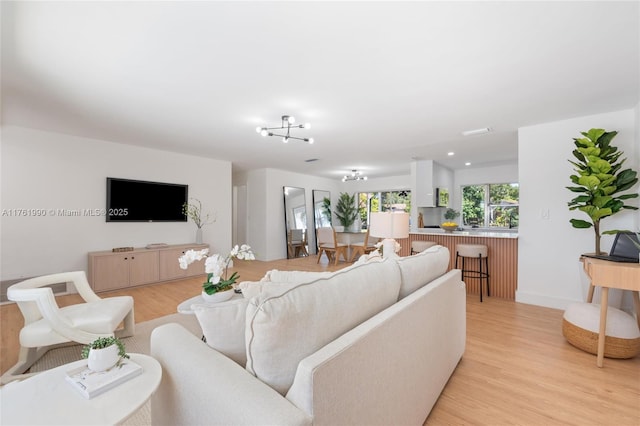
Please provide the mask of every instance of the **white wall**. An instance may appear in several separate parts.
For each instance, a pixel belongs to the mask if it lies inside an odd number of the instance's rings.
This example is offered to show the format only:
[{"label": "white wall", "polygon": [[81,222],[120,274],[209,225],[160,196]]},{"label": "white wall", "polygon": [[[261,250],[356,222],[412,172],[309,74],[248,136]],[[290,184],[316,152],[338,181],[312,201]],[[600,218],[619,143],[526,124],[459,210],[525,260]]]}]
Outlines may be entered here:
[{"label": "white wall", "polygon": [[[330,191],[332,203],[334,206],[340,191],[340,181],[295,173],[274,169],[261,169],[249,172],[245,175],[239,174],[234,176],[234,184],[247,183],[247,203],[248,207],[247,224],[247,243],[252,246],[257,259],[265,261],[286,258],[286,235],[284,219],[284,209],[283,186],[299,187],[305,189],[305,203],[307,210],[308,229],[314,230],[312,190]],[[308,233],[308,243],[311,253],[315,253],[315,235],[312,231]]]},{"label": "white wall", "polygon": [[231,247],[231,162],[191,156],[11,126],[2,127],[1,157],[1,207],[3,214],[0,221],[1,233],[1,279],[12,279],[72,270],[87,270],[87,252],[125,246],[142,247],[149,243],[163,242],[170,244],[195,242],[196,226],[192,223],[106,223],[104,216],[59,217],[48,214],[43,217],[17,217],[6,214],[12,209],[104,209],[106,204],[106,177],[114,177],[184,184],[189,185],[189,196],[199,198],[206,210],[217,212],[217,222],[205,227],[203,240],[217,251],[228,251]]},{"label": "white wall", "polygon": [[[568,160],[573,158],[571,153],[574,149],[573,138],[580,137],[580,132],[595,128],[619,131],[612,144],[622,150],[628,159],[624,166],[638,171],[640,143],[637,128],[637,110],[628,110],[595,115],[526,127],[519,129],[519,159],[520,206],[517,301],[527,303],[563,309],[572,301],[583,301],[586,293],[585,282],[579,261],[580,254],[595,251],[593,230],[574,229],[568,221],[572,218],[587,218],[584,214],[568,211],[567,203],[574,195],[564,187],[572,185],[569,176],[572,172],[572,167]],[[628,229],[637,224],[637,213],[633,211],[624,211],[601,221],[602,231],[609,229]],[[609,250],[614,236],[602,236],[602,250]],[[629,204],[638,205],[638,200],[632,200]]]}]

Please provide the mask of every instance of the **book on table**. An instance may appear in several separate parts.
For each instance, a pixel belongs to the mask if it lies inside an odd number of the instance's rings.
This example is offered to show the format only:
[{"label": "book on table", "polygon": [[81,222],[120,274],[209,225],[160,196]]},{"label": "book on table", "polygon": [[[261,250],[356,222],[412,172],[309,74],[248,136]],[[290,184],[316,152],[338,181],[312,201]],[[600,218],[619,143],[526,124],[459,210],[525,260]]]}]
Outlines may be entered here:
[{"label": "book on table", "polygon": [[143,372],[143,368],[136,363],[128,359],[122,359],[120,363],[110,369],[103,372],[98,372],[91,370],[85,365],[66,372],[65,380],[71,384],[73,388],[82,394],[85,398],[89,399],[98,395],[130,379],[139,375]]}]

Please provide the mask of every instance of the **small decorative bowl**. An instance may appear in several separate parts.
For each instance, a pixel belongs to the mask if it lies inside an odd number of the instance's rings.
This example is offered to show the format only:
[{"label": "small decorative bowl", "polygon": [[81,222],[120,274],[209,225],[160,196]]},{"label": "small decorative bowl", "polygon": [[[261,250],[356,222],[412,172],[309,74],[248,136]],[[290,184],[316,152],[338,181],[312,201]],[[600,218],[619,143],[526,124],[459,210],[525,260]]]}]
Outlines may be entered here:
[{"label": "small decorative bowl", "polygon": [[451,231],[457,230],[458,226],[459,225],[446,225],[442,224],[441,223],[440,228],[448,232],[453,232]]}]

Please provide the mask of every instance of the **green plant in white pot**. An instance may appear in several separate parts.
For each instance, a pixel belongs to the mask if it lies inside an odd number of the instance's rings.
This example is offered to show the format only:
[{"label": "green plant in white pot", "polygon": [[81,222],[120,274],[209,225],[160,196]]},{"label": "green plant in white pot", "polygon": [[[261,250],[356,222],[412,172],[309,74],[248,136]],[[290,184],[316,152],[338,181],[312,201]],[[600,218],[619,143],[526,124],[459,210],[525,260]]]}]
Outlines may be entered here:
[{"label": "green plant in white pot", "polygon": [[351,195],[347,193],[340,193],[334,212],[340,223],[346,230],[352,226],[354,222],[357,217],[358,213],[355,201],[355,194]]},{"label": "green plant in white pot", "polygon": [[623,153],[609,143],[617,135],[616,131],[608,132],[603,129],[593,129],[580,133],[585,137],[579,138],[574,138],[575,149],[573,154],[577,161],[568,160],[574,167],[575,174],[569,176],[575,186],[567,187],[570,191],[579,194],[568,203],[569,209],[581,211],[587,215],[590,221],[579,219],[570,219],[573,228],[589,228],[593,227],[595,235],[595,253],[601,253],[600,244],[601,236],[600,221],[625,209],[637,210],[638,207],[626,205],[625,200],[639,197],[637,193],[621,194],[638,183],[637,173],[630,169],[620,170],[626,158],[621,158]]},{"label": "green plant in white pot", "polygon": [[97,372],[105,371],[118,364],[121,359],[124,358],[128,359],[130,355],[126,354],[125,347],[122,341],[116,337],[102,337],[95,340],[88,345],[84,346],[81,353],[82,358],[88,360],[88,368]]}]

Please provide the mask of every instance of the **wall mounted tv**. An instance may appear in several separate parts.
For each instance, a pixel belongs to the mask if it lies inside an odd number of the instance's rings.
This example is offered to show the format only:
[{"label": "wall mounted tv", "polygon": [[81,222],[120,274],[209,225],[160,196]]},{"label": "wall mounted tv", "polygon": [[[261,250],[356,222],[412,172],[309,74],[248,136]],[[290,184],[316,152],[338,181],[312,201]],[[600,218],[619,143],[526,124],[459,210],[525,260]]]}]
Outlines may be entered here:
[{"label": "wall mounted tv", "polygon": [[106,222],[186,222],[187,218],[183,213],[183,205],[188,199],[188,185],[154,182],[122,179],[107,177],[107,191]]}]

